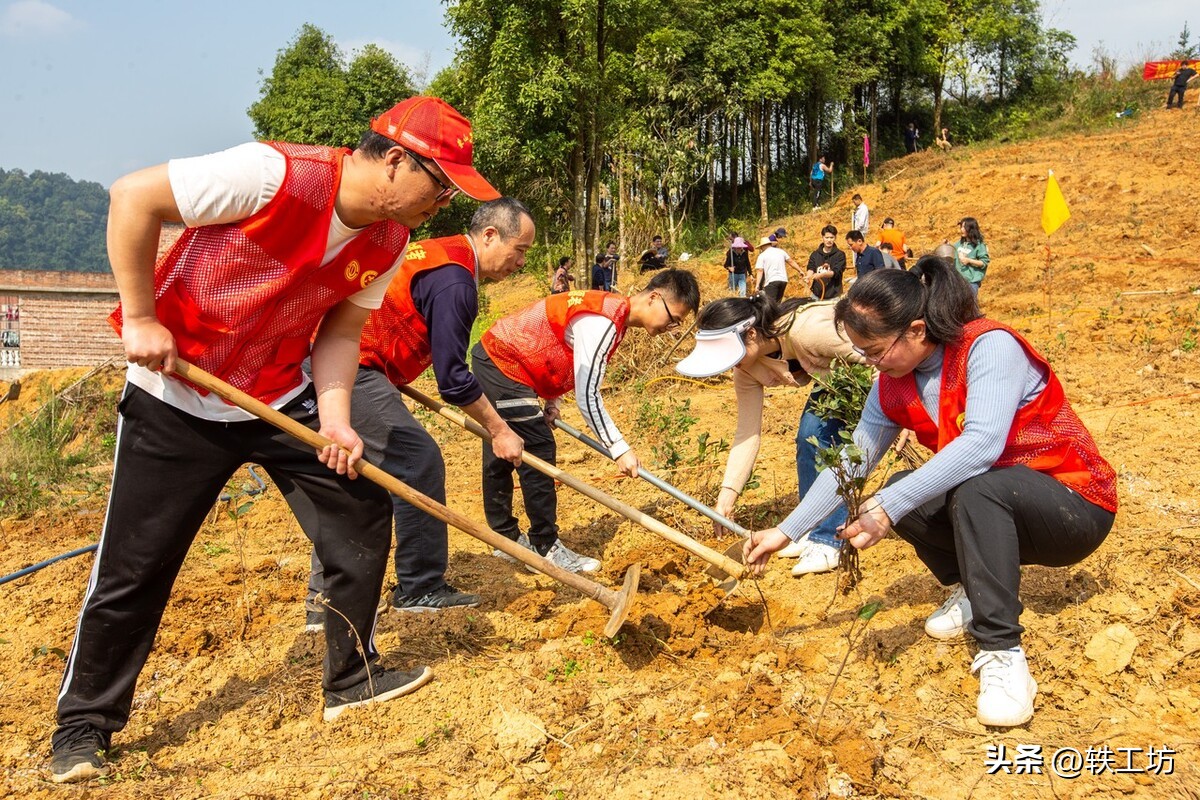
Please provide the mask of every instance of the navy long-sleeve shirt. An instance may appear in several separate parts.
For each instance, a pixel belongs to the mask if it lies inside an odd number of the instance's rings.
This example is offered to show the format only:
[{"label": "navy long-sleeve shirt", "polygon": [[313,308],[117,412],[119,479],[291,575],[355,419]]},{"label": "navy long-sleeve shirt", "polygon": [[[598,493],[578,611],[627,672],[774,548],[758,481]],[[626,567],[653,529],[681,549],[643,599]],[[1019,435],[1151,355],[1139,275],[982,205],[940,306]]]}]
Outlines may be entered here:
[{"label": "navy long-sleeve shirt", "polygon": [[478,313],[478,286],[473,276],[460,266],[451,264],[422,272],[413,278],[410,289],[415,308],[425,320],[429,334],[433,368],[440,395],[445,402],[461,407],[472,403],[482,395],[482,388],[468,367],[466,359],[472,328]]}]

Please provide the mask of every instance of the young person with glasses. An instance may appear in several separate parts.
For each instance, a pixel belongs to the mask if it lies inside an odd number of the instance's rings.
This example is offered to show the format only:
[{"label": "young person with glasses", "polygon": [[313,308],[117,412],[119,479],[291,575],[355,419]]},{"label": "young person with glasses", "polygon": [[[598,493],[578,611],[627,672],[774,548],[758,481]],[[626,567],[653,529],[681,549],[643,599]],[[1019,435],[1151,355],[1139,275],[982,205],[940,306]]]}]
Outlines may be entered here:
[{"label": "young person with glasses", "polygon": [[[817,479],[816,451],[834,443],[844,426],[840,420],[824,420],[812,410],[822,391],[812,376],[826,376],[836,358],[851,362],[864,361],[847,339],[839,334],[833,322],[835,301],[813,302],[809,299],[790,299],[779,305],[762,293],[746,298],[724,298],[708,303],[698,316],[695,349],[675,367],[681,374],[705,379],[733,368],[733,383],[737,406],[737,425],[715,509],[729,517],[754,467],[760,445],[766,388],[812,386],[799,420],[795,441],[799,497],[803,497]],[[797,558],[792,575],[828,572],[836,567],[843,544],[837,537],[838,528],[847,520],[843,509],[812,525],[804,539],[785,549],[781,556]],[[808,440],[815,436],[816,446]]]},{"label": "young person with glasses", "polygon": [[[641,463],[606,411],[600,390],[607,364],[629,328],[641,328],[652,336],[675,330],[699,307],[699,287],[691,272],[671,268],[655,274],[644,290],[627,298],[617,293],[581,290],[551,295],[497,321],[472,349],[472,366],[485,394],[511,429],[524,440],[525,451],[554,464],[557,457],[552,425],[560,415],[559,398],[574,389],[578,408],[589,426],[625,475],[636,476]],[[601,562],[571,551],[559,541],[554,480],[525,464],[518,466],[496,456],[484,442],[482,477],[484,508],[489,528],[534,550],[572,573],[598,571]],[[513,473],[516,469],[530,526],[527,536],[521,534],[513,509]]]},{"label": "young person with glasses", "polygon": [[[926,255],[910,271],[880,270],[858,281],[837,305],[836,319],[852,342],[881,371],[853,436],[871,470],[902,429],[910,429],[935,455],[921,468],[896,474],[846,526],[839,536],[861,550],[874,545],[892,529],[907,542],[942,585],[953,588],[947,601],[924,622],[928,636],[949,640],[968,632],[980,646],[971,668],[981,679],[976,718],[984,725],[1007,727],[1024,724],[1032,717],[1037,688],[1021,645],[1020,567],[1024,564],[1066,566],[1078,563],[1101,545],[1113,524],[1117,507],[1116,476],[1065,397],[1063,388],[1047,361],[1017,331],[981,315],[973,291],[948,259]],[[748,565],[760,573],[769,557],[840,506],[832,473],[822,474],[795,510],[775,528],[752,534],[744,550]]]}]

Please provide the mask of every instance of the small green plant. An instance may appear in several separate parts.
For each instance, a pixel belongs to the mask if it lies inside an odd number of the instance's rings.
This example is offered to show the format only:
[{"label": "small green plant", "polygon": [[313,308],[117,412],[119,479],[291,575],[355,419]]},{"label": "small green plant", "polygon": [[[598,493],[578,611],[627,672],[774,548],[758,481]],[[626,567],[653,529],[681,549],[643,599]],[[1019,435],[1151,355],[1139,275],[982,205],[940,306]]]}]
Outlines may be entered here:
[{"label": "small green plant", "polygon": [[[832,363],[829,376],[817,379],[822,391],[812,400],[813,413],[825,420],[840,420],[844,426],[838,433],[838,440],[825,448],[812,436],[808,441],[818,448],[816,457],[818,471],[831,470],[837,483],[837,492],[844,502],[850,520],[857,519],[865,498],[867,473],[864,453],[853,442],[852,434],[859,421],[874,379],[871,369],[864,364],[853,364],[840,359]],[[839,580],[843,593],[848,593],[862,580],[857,548],[847,544],[840,549],[839,564],[844,579]]]},{"label": "small green plant", "polygon": [[595,633],[591,631],[587,631],[582,638],[582,642],[585,646],[590,647],[594,645],[597,640]]},{"label": "small green plant", "polygon": [[568,680],[578,674],[582,668],[580,663],[575,658],[564,657],[560,666],[550,668],[546,676],[546,680],[551,683],[564,681]]},{"label": "small green plant", "polygon": [[229,552],[229,548],[223,544],[215,542],[207,542],[202,545],[202,550],[207,557],[214,558]]},{"label": "small green plant", "polygon": [[66,662],[67,654],[62,648],[43,645],[33,648],[31,661],[35,661],[51,655],[55,656],[61,660]]},{"label": "small green plant", "polygon": [[[824,699],[814,727],[814,736],[818,732],[825,712],[836,685],[858,641],[866,630],[871,620],[883,606],[880,602],[871,602],[861,607],[846,631],[847,649]],[[862,621],[862,625],[858,627],[858,621]]]},{"label": "small green plant", "polygon": [[669,470],[686,461],[684,451],[689,431],[698,420],[691,412],[689,398],[681,402],[672,399],[668,405],[658,397],[646,397],[639,406],[637,416],[637,427],[655,443],[650,447],[657,467]]}]

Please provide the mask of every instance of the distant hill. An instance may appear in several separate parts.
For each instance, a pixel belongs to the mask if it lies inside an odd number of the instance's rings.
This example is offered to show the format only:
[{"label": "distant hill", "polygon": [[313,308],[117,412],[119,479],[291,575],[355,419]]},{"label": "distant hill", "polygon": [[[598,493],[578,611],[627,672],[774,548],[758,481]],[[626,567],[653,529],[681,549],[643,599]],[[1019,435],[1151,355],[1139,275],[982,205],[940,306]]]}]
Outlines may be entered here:
[{"label": "distant hill", "polygon": [[109,269],[106,251],[105,232],[109,201],[107,191],[98,183],[74,180],[65,174],[36,171],[28,174],[19,169],[9,170],[0,169],[0,269],[59,270],[103,272]]}]

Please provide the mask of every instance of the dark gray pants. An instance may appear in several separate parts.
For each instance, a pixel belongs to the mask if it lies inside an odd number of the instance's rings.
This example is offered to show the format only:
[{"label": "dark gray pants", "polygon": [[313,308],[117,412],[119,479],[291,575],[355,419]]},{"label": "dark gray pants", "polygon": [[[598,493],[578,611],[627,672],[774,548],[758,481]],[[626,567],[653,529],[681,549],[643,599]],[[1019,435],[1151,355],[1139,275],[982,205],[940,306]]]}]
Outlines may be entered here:
[{"label": "dark gray pants", "polygon": [[[961,582],[972,605],[973,620],[967,629],[984,650],[999,650],[1018,646],[1023,629],[1018,620],[1024,608],[1019,599],[1020,564],[1033,564],[1056,567],[1076,564],[1100,546],[1113,524],[1116,515],[1091,503],[1053,478],[1023,466],[994,469],[967,480],[945,494],[935,497],[893,524],[897,534],[915,547],[916,554],[944,586]],[[909,475],[908,471],[896,474],[889,483]]]},{"label": "dark gray pants", "polygon": [[[519,479],[526,513],[530,521],[529,539],[538,552],[544,554],[558,539],[557,502],[554,480],[525,463],[517,467],[495,455],[490,443],[482,442],[482,490],[486,520],[492,530],[515,541],[520,533],[518,521],[513,512],[514,468]],[[552,429],[545,424],[540,401],[533,389],[511,380],[495,365],[481,345],[476,344],[472,351],[472,371],[482,386],[485,394],[500,416],[524,441],[524,450],[552,464],[556,463],[556,444]]]},{"label": "dark gray pants", "polygon": [[[219,422],[197,418],[175,408],[128,384],[121,402],[112,487],[105,522],[58,700],[57,742],[70,738],[78,727],[91,726],[111,734],[127,724],[137,678],[149,654],[175,579],[195,536],[228,479],[246,462],[260,463],[272,478],[326,565],[326,597],[343,615],[328,614],[323,684],[326,690],[341,690],[365,680],[369,663],[378,658],[373,643],[375,617],[389,543],[387,491],[367,481],[339,476],[318,461],[313,449],[263,421]],[[314,430],[319,426],[312,386],[281,410]]]},{"label": "dark gray pants", "polygon": [[[446,503],[445,466],[441,451],[431,436],[409,411],[400,392],[382,372],[359,366],[352,397],[351,424],[364,442],[364,454],[369,461],[413,488],[442,504]],[[393,495],[391,499],[396,542],[394,561],[397,584],[394,597],[420,597],[444,585],[448,562],[448,532],[446,523]],[[322,590],[324,582],[323,568],[314,549],[312,556],[308,595],[310,600]]]}]

